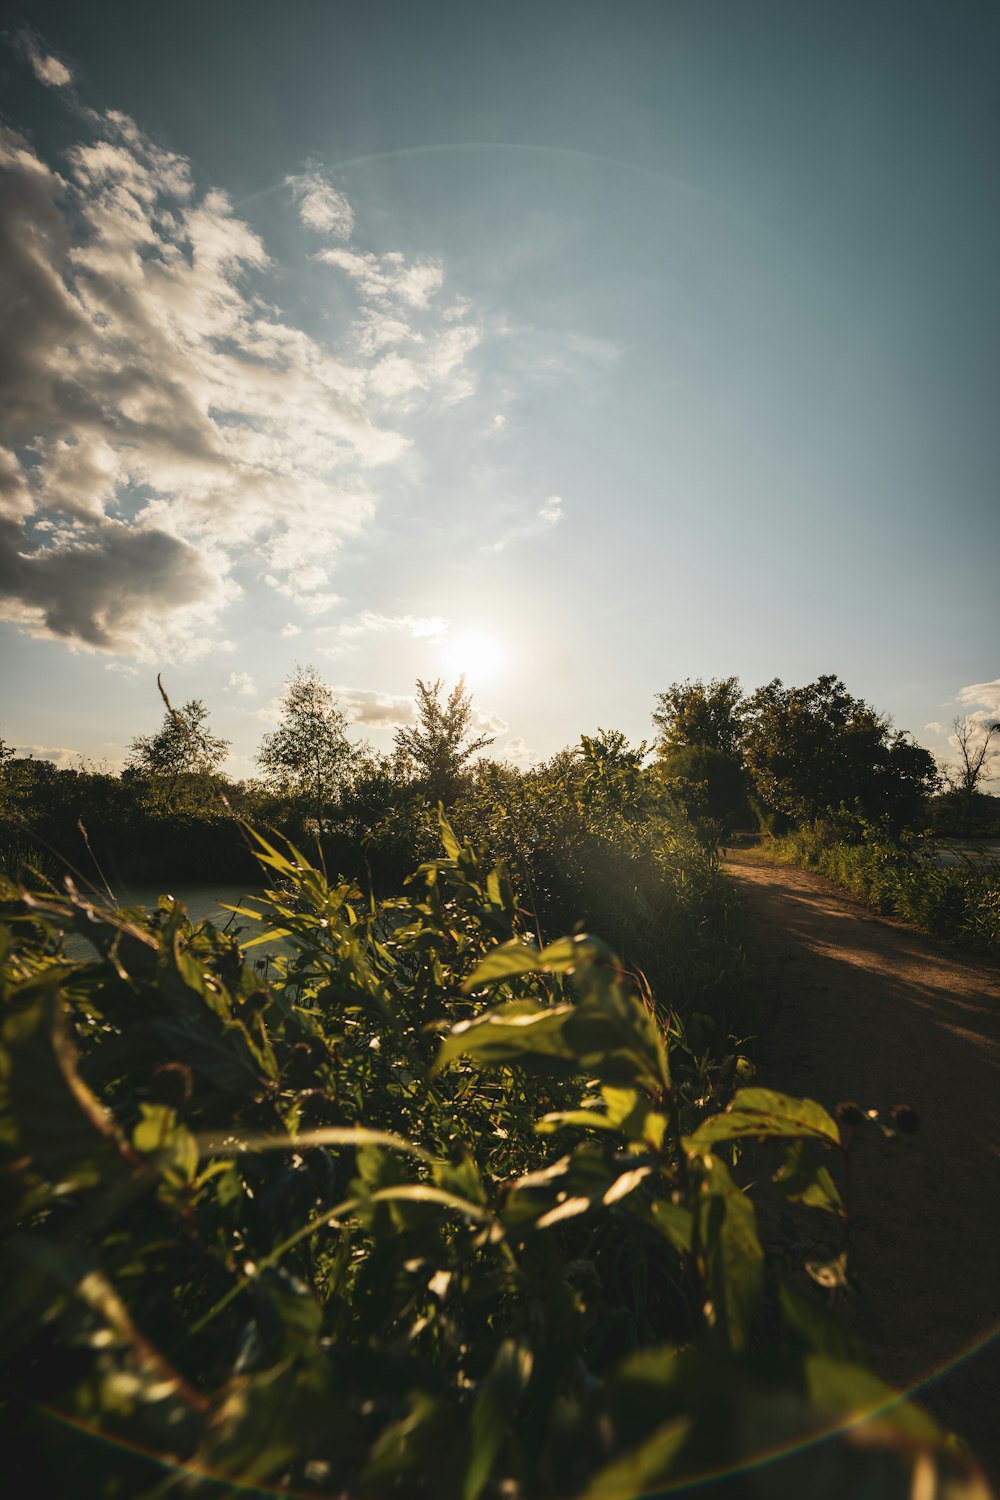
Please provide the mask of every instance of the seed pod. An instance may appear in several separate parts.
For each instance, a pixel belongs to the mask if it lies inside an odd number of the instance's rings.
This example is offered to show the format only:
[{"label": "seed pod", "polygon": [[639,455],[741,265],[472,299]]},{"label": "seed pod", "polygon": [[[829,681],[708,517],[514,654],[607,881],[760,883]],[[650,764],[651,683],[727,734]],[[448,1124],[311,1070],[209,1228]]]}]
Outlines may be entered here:
[{"label": "seed pod", "polygon": [[155,1103],[177,1110],[182,1109],[190,1099],[193,1087],[193,1076],[191,1068],[186,1064],[180,1062],[172,1061],[158,1065],[152,1074],[148,1089],[150,1099]]},{"label": "seed pod", "polygon": [[909,1105],[901,1104],[893,1107],[890,1112],[890,1119],[898,1131],[905,1134],[914,1134],[920,1129],[920,1120],[918,1114]]}]

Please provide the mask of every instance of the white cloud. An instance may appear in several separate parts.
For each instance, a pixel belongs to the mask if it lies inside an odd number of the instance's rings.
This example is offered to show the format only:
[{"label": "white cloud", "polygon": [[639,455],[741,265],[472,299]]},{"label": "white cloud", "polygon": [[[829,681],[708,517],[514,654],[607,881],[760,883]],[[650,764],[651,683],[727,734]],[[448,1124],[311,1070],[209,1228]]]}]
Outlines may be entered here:
[{"label": "white cloud", "polygon": [[408,264],[400,252],[390,252],[381,256],[344,249],[330,248],[317,252],[316,259],[342,270],[357,283],[364,293],[380,302],[395,300],[416,309],[426,308],[430,300],[443,285],[444,273],[439,261],[415,261]]},{"label": "white cloud", "polygon": [[354,212],[348,200],[322,176],[317,169],[296,177],[286,177],[286,182],[292,189],[297,205],[300,218],[307,227],[317,232],[330,234],[339,239],[346,240],[350,238],[354,225]]},{"label": "white cloud", "polygon": [[332,689],[339,705],[352,723],[368,725],[404,726],[414,723],[416,716],[415,700],[409,696],[388,694],[376,691],[339,686]]},{"label": "white cloud", "polygon": [[958,701],[969,710],[966,721],[981,722],[1000,720],[1000,677],[991,682],[974,684],[961,689],[957,695]]},{"label": "white cloud", "polygon": [[473,707],[471,713],[471,724],[478,733],[501,734],[509,728],[508,722],[494,712]]},{"label": "white cloud", "polygon": [[78,750],[64,747],[52,747],[35,744],[16,747],[16,755],[20,758],[32,758],[36,760],[50,761],[60,769],[71,769],[77,767],[83,759]]},{"label": "white cloud", "polygon": [[501,413],[496,413],[492,420],[492,424],[496,429],[501,430],[505,428],[507,424],[507,418],[505,414]]},{"label": "white cloud", "polygon": [[518,765],[531,763],[535,758],[533,753],[522,738],[517,737],[508,741],[503,749],[502,755],[503,759]]},{"label": "white cloud", "polygon": [[926,730],[930,730],[936,734],[941,734],[943,731],[943,725],[936,721],[929,721],[924,727]]},{"label": "white cloud", "polygon": [[544,536],[560,524],[564,516],[564,502],[561,496],[553,495],[548,498],[531,519],[521,524],[513,527],[495,542],[483,548],[484,551],[501,552],[513,543]]},{"label": "white cloud", "polygon": [[49,87],[66,87],[72,83],[73,76],[71,70],[60,60],[54,56],[43,51],[37,38],[31,32],[25,31],[18,38],[21,49],[27,58],[36,77],[40,82]]},{"label": "white cloud", "polygon": [[237,673],[233,672],[229,674],[228,689],[242,696],[255,696],[258,691],[252,675],[246,672]]},{"label": "white cloud", "polygon": [[[199,191],[189,161],[157,146],[126,115],[88,112],[75,117],[90,134],[69,150],[59,172],[16,132],[0,129],[0,299],[8,310],[0,354],[0,392],[7,446],[0,450],[0,615],[36,634],[149,659],[227,647],[213,635],[219,615],[240,593],[241,570],[252,565],[307,614],[322,614],[338,601],[328,579],[342,545],[370,525],[377,511],[372,474],[404,457],[410,443],[385,414],[406,410],[418,390],[454,399],[471,389],[465,365],[480,331],[430,308],[444,275],[441,263],[341,249],[320,252],[343,258],[361,299],[350,349],[336,351],[289,321],[261,294],[273,268],[263,243],[220,191]],[[325,234],[347,235],[354,220],[348,202],[312,167],[293,182],[302,219]],[[410,371],[402,357],[385,353],[404,343],[420,357]]]},{"label": "white cloud", "polygon": [[30,488],[28,477],[14,452],[0,445],[0,517],[19,521],[31,514],[34,507],[34,500]]},{"label": "white cloud", "polygon": [[414,639],[423,639],[435,645],[445,639],[450,624],[441,616],[388,615],[366,609],[357,615],[332,626],[321,627],[316,630],[316,636],[324,653],[330,655],[339,655],[354,648],[363,637],[375,635],[400,635]]},{"label": "white cloud", "polygon": [[293,622],[287,622],[281,629],[281,636],[288,638],[296,636],[301,633],[301,627]]}]

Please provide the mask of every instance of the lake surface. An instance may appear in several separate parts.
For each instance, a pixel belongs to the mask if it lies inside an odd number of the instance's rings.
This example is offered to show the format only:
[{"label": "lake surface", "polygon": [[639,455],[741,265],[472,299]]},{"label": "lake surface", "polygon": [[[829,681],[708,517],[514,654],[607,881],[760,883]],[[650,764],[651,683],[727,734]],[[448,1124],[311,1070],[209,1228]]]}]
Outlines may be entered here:
[{"label": "lake surface", "polygon": [[[152,887],[113,888],[116,901],[122,907],[142,906],[149,911],[155,910],[161,894],[171,896],[182,903],[190,920],[196,925],[206,920],[247,942],[264,930],[264,924],[253,921],[226,908],[245,906],[260,909],[260,893],[248,892],[242,887],[231,887],[221,883],[217,885],[178,885],[165,890]],[[86,939],[71,933],[65,940],[65,950],[71,958],[89,957],[93,951]],[[281,945],[276,944],[260,945],[260,954]]]},{"label": "lake surface", "polygon": [[1000,839],[976,839],[972,840],[941,839],[934,846],[934,861],[940,867],[952,867],[971,863],[978,866],[1000,865]]}]

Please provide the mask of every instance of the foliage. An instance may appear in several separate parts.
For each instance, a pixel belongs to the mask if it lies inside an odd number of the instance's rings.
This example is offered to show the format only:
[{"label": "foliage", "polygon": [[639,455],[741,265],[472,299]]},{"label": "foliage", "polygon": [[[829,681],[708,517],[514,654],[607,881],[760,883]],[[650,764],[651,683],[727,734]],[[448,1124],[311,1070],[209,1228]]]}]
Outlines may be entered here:
[{"label": "foliage", "polygon": [[[915,1469],[959,1500],[980,1494],[974,1474],[925,1415],[869,1374],[823,1304],[830,1268],[813,1266],[813,1294],[786,1285],[763,1254],[752,1194],[733,1165],[741,1142],[769,1138],[785,1150],[773,1190],[842,1233],[847,1207],[839,1181],[852,1138],[819,1105],[748,1087],[726,1100],[692,1065],[676,1026],[659,1023],[649,995],[600,940],[580,933],[539,948],[525,931],[503,869],[485,864],[443,824],[444,856],[421,867],[411,895],[374,910],[349,883],[331,884],[296,851],[255,840],[273,885],[259,909],[263,937],[281,941],[266,985],[234,938],[191,924],[168,898],[151,916],[96,907],[68,887],[65,897],[4,889],[0,1146],[6,1161],[2,1385],[8,1461],[23,1493],[81,1493],[98,1500],[234,1497],[249,1489],[323,1496],[568,1497],[615,1500],[710,1475],[733,1497],[825,1493],[909,1496]],[[66,929],[87,939],[93,958],[68,961],[58,936]],[[763,1317],[766,1284],[774,1287],[772,1320]],[[725,1077],[738,1081],[746,1064],[733,1057]]]},{"label": "foliage", "polygon": [[739,759],[709,745],[695,743],[671,748],[662,753],[660,767],[664,785],[702,835],[709,847],[715,847],[739,827],[753,826],[753,817],[748,802],[747,776]]},{"label": "foliage", "polygon": [[956,717],[953,721],[952,743],[958,751],[959,760],[943,766],[943,779],[956,800],[960,832],[970,832],[977,826],[977,814],[982,815],[984,795],[982,788],[983,783],[992,779],[992,769],[1000,753],[1000,721],[981,720]]},{"label": "foliage", "polygon": [[731,758],[738,758],[743,734],[742,717],[745,698],[737,677],[714,679],[706,685],[702,680],[673,683],[667,691],[657,695],[652,719],[657,731],[657,748],[663,753],[686,747],[706,747]]},{"label": "foliage", "polygon": [[168,808],[174,808],[180,799],[190,807],[203,803],[211,789],[211,781],[228,754],[230,742],[211,733],[208,727],[208,709],[201,699],[192,699],[179,710],[168,705],[160,728],[154,735],[132,739],[127,770],[150,783],[157,798]]},{"label": "foliage", "polygon": [[263,736],[257,758],[266,779],[274,789],[289,791],[302,808],[308,810],[318,832],[325,832],[328,826],[329,805],[347,780],[357,752],[346,737],[347,719],[337,705],[332,691],[320,678],[315,668],[298,666],[288,681],[281,702],[282,718],[277,728]]},{"label": "foliage", "polygon": [[473,711],[470,696],[465,690],[464,677],[460,677],[444,704],[440,701],[444,683],[439,679],[429,684],[417,679],[417,725],[396,730],[394,740],[398,755],[412,763],[418,782],[431,804],[451,805],[468,780],[467,767],[474,756],[492,743],[494,737],[487,734],[473,735],[471,729]]},{"label": "foliage", "polygon": [[740,923],[733,888],[653,770],[640,768],[643,747],[629,751],[624,738],[602,732],[583,739],[577,751],[563,752],[527,773],[486,762],[478,769],[475,790],[454,807],[454,818],[464,834],[512,872],[541,942],[577,924],[603,933],[629,965],[644,973],[663,1006],[684,1012],[698,1046],[731,1030],[743,1033],[754,1028],[748,1013]]},{"label": "foliage", "polygon": [[778,678],[756,691],[746,702],[743,753],[760,799],[788,823],[808,823],[842,810],[856,812],[862,820],[883,821],[894,832],[915,824],[938,780],[932,756],[904,733],[892,731],[888,720],[863,701],[852,697],[841,680],[827,674],[802,688],[786,688]]},{"label": "foliage", "polygon": [[901,841],[888,841],[881,829],[869,825],[858,839],[845,840],[834,826],[821,824],[769,842],[760,849],[760,856],[769,861],[816,869],[877,910],[903,918],[926,930],[989,954],[1000,955],[1000,870],[996,862],[969,858],[956,866],[941,868],[934,861],[932,849],[914,835]]}]

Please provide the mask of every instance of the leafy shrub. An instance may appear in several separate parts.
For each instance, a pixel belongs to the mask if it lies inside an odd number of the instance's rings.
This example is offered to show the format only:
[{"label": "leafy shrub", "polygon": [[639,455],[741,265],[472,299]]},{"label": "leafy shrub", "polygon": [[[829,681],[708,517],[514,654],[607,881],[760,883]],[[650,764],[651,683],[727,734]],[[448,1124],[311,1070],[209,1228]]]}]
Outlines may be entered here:
[{"label": "leafy shrub", "polygon": [[[976,1478],[927,1418],[867,1373],[822,1305],[768,1271],[751,1196],[733,1172],[737,1145],[748,1138],[787,1143],[773,1190],[842,1229],[846,1209],[834,1175],[851,1139],[818,1104],[746,1087],[719,1109],[747,1064],[729,1056],[707,1080],[647,991],[600,940],[577,933],[540,949],[530,941],[503,870],[486,865],[444,825],[445,856],[421,867],[409,896],[375,909],[349,883],[331,884],[296,852],[256,841],[274,885],[259,905],[263,939],[274,941],[268,985],[233,937],[190,922],[169,898],[150,916],[100,908],[69,887],[64,897],[3,887],[0,1143],[6,1166],[0,1375],[9,1466],[20,1493],[85,1495],[100,1500],[277,1493],[470,1499],[529,1496],[612,1500],[703,1476],[732,1476],[732,1495],[847,1493],[910,1494],[911,1472],[942,1476],[955,1500],[973,1500]],[[95,957],[68,962],[59,934],[85,935]],[[811,1270],[819,1286],[843,1282],[844,1254]],[[769,1276],[776,1313],[770,1336],[762,1310]]]},{"label": "leafy shrub", "polygon": [[879,912],[896,915],[936,934],[991,954],[1000,954],[1000,874],[995,865],[970,861],[948,868],[937,867],[930,852],[919,839],[911,838],[894,843],[870,825],[861,841],[844,841],[831,826],[822,823],[769,842],[760,850],[764,859],[816,869]]}]

